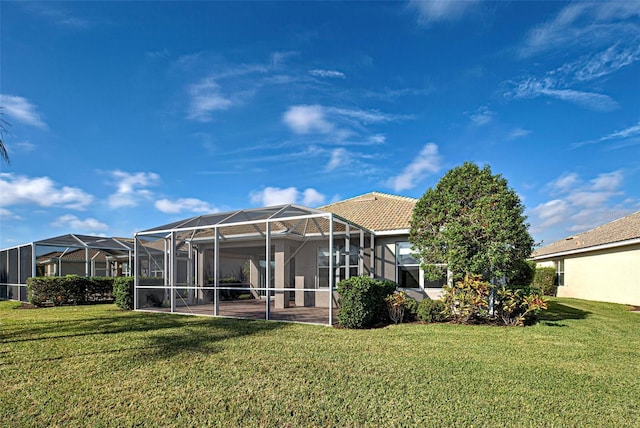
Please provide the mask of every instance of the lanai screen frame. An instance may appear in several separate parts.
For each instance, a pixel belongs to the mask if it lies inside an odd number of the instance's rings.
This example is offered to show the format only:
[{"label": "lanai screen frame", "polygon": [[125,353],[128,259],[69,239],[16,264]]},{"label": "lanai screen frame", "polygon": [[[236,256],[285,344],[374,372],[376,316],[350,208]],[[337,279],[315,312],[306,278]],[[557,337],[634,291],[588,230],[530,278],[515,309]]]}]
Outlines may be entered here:
[{"label": "lanai screen frame", "polygon": [[[38,255],[38,250],[43,248],[64,249],[63,254],[71,250],[85,249],[85,276],[90,276],[91,270],[90,265],[89,250],[111,250],[128,252],[128,262],[131,267],[134,257],[134,250],[133,246],[117,238],[77,234],[72,233],[7,248],[0,250],[0,300],[13,300],[27,302],[27,278],[37,277],[37,260],[42,254]],[[11,261],[13,251],[16,255],[15,261]],[[27,254],[28,261],[23,259],[23,253]],[[17,288],[17,293],[11,291]],[[15,276],[16,282],[11,281]]]},{"label": "lanai screen frame", "polygon": [[[286,238],[287,232],[272,236],[272,227],[273,223],[299,222],[312,219],[319,231],[315,236],[327,236],[329,253],[329,287],[316,288],[310,291],[317,292],[328,292],[328,325],[332,325],[334,313],[333,300],[341,266],[336,264],[336,259],[340,261],[336,248],[336,239],[343,236],[348,260],[351,239],[354,234],[359,235],[358,258],[358,275],[363,275],[366,267],[370,277],[375,277],[375,233],[367,229],[333,213],[292,204],[277,206],[233,211],[195,217],[139,232],[134,235],[134,310],[154,311],[147,308],[142,308],[139,299],[139,291],[145,289],[162,289],[170,292],[170,313],[185,313],[176,311],[176,289],[212,289],[214,302],[213,316],[218,316],[219,291],[225,289],[220,283],[220,271],[219,266],[221,234],[219,230],[226,228],[253,227],[258,233],[250,237],[243,238],[234,237],[239,242],[253,243],[264,239],[265,260],[271,260],[272,238]],[[212,237],[214,248],[214,278],[212,287],[205,287],[194,282],[185,286],[177,284],[177,250],[178,234],[182,235],[182,246],[186,245],[188,239],[183,239],[185,234],[190,233],[192,238],[204,231],[213,231]],[[162,251],[164,260],[162,273],[163,285],[142,285],[139,280],[143,276],[142,267],[143,253],[150,249],[143,243],[144,239],[163,240],[165,246],[161,249],[156,245],[154,250],[158,256]],[[265,263],[266,297],[272,293],[294,291],[290,288],[277,288],[271,281],[271,263]],[[365,238],[369,237],[369,263],[365,266]],[[266,298],[264,319],[270,320],[270,298]],[[147,270],[151,273],[151,260],[149,255]],[[348,262],[345,276],[350,277]],[[191,280],[200,275],[191,273]],[[264,228],[264,236],[261,236],[260,227]],[[336,232],[336,225],[344,229]],[[318,224],[324,220],[323,228]],[[191,241],[187,246],[191,252]],[[290,211],[296,215],[286,215]]]}]

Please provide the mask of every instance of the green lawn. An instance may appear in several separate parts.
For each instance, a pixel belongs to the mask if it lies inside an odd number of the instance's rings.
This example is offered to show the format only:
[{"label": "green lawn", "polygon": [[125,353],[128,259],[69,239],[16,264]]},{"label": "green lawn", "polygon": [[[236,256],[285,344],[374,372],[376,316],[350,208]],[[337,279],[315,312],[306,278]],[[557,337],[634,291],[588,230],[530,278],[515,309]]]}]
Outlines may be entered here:
[{"label": "green lawn", "polygon": [[536,326],[524,328],[449,325],[401,325],[363,331],[273,322],[222,319],[120,311],[111,305],[20,310],[16,302],[0,302],[0,425],[10,426],[378,426],[638,426],[640,419],[640,314],[628,312],[624,306],[567,299],[553,299],[544,320]]}]

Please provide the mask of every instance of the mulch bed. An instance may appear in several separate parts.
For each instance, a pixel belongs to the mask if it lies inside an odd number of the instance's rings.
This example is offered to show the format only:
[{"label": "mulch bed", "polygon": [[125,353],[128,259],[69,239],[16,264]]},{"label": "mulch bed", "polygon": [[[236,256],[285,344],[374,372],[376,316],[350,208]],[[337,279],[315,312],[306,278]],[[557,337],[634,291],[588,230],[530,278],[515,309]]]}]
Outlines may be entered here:
[{"label": "mulch bed", "polygon": [[18,307],[15,309],[38,309],[39,307],[29,303],[23,303]]}]

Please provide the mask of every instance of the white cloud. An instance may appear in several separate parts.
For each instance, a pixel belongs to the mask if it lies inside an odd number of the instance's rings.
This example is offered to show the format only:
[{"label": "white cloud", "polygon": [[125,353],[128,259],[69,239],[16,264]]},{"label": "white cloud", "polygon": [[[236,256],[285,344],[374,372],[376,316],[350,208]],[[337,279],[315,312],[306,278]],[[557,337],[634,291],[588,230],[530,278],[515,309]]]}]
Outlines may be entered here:
[{"label": "white cloud", "polygon": [[53,24],[68,27],[83,29],[91,27],[93,23],[84,18],[72,15],[69,11],[62,9],[60,4],[55,5],[35,2],[27,2],[27,9],[49,20]]},{"label": "white cloud", "polygon": [[349,109],[330,107],[324,109],[329,113],[345,118],[354,119],[363,124],[394,121],[400,119],[407,118],[407,116],[392,115],[373,110]]},{"label": "white cloud", "polygon": [[288,59],[299,55],[298,51],[276,51],[271,54],[271,65],[273,68],[277,68],[283,64]]},{"label": "white cloud", "polygon": [[296,187],[281,188],[275,187],[267,187],[259,191],[254,191],[250,193],[250,197],[251,203],[263,206],[269,206],[291,204],[300,203],[307,206],[319,205],[323,203],[326,197],[311,187],[300,192]]},{"label": "white cloud", "polygon": [[492,122],[496,114],[495,112],[490,110],[487,106],[481,106],[479,109],[472,113],[468,113],[470,119],[474,124],[478,126],[482,126]]},{"label": "white cloud", "polygon": [[0,220],[8,220],[12,219],[16,220],[20,220],[24,219],[20,216],[5,208],[0,208]]},{"label": "white cloud", "polygon": [[199,83],[191,86],[189,92],[191,97],[188,115],[187,118],[203,122],[207,122],[211,120],[211,114],[215,111],[226,110],[230,108],[233,104],[232,100],[221,93],[219,84],[211,78],[207,78]]},{"label": "white cloud", "polygon": [[477,0],[468,0],[464,1],[456,0],[409,0],[409,9],[417,11],[419,24],[426,25],[439,21],[452,21],[460,18],[474,6]]},{"label": "white cloud", "polygon": [[85,208],[93,202],[93,196],[76,187],[60,186],[48,177],[29,177],[16,175],[9,173],[0,173],[0,206],[25,205],[37,205],[43,207],[51,207],[55,206],[81,210]]},{"label": "white cloud", "polygon": [[567,101],[591,110],[607,112],[617,109],[619,106],[617,102],[609,96],[590,92],[586,92],[568,89],[542,89],[539,94],[545,95],[565,101]]},{"label": "white cloud", "polygon": [[22,152],[27,153],[33,152],[36,148],[36,145],[25,140],[26,141],[21,141],[14,143],[11,144],[11,147],[12,151],[14,150]]},{"label": "white cloud", "polygon": [[591,55],[584,56],[573,62],[564,65],[557,70],[558,73],[573,76],[576,81],[590,81],[613,73],[639,60],[640,60],[640,38],[635,38],[637,39],[627,46],[617,43],[598,53]]},{"label": "white cloud", "polygon": [[332,150],[330,159],[328,163],[325,168],[325,172],[331,172],[339,167],[344,166],[348,163],[348,153],[346,149],[342,148],[338,148],[333,150]]},{"label": "white cloud", "polygon": [[289,204],[295,203],[299,194],[297,188],[293,187],[285,188],[267,187],[260,191],[255,191],[250,193],[250,199],[252,203],[264,206],[269,206]]},{"label": "white cloud", "polygon": [[347,76],[342,72],[334,70],[316,69],[314,69],[309,71],[309,75],[310,74],[317,77],[328,78],[339,78],[343,79]]},{"label": "white cloud", "polygon": [[50,224],[51,226],[60,228],[69,229],[72,231],[95,232],[108,230],[108,225],[93,218],[89,218],[82,220],[74,215],[68,214],[60,217]]},{"label": "white cloud", "polygon": [[374,110],[353,109],[316,105],[297,105],[289,107],[283,115],[283,122],[295,133],[300,135],[321,136],[324,144],[363,145],[371,145],[384,143],[386,137],[379,133],[373,134],[369,127],[375,124],[395,121],[410,118],[410,116],[394,115]]},{"label": "white cloud", "polygon": [[511,94],[514,98],[533,98],[541,96],[549,97],[572,103],[590,110],[608,112],[616,109],[620,106],[613,98],[606,94],[594,92],[593,85],[585,88],[584,83],[602,78],[640,61],[640,22],[635,18],[640,17],[640,0],[630,1],[574,2],[566,6],[552,19],[532,29],[520,51],[521,55],[526,57],[557,50],[566,55],[566,52],[580,54],[586,51],[592,52],[583,56],[574,55],[574,60],[548,72],[542,77],[527,77],[516,83],[515,88]]},{"label": "white cloud", "polygon": [[590,181],[591,185],[590,187],[594,190],[612,192],[616,192],[622,183],[623,179],[622,172],[618,170],[610,173],[606,173],[600,174],[594,179]]},{"label": "white cloud", "polygon": [[154,205],[160,212],[171,214],[175,214],[183,212],[208,213],[214,213],[219,211],[206,202],[195,198],[179,198],[179,199],[172,201],[168,199],[161,199],[156,201]]},{"label": "white cloud", "polygon": [[555,87],[559,84],[553,77],[548,77],[542,80],[530,77],[517,84],[512,92],[507,93],[508,96],[512,96],[517,99],[535,98],[541,96],[546,96],[573,103],[585,108],[596,111],[611,111],[618,108],[618,103],[610,97],[606,95],[563,88],[562,90]]},{"label": "white cloud", "polygon": [[[540,204],[531,210],[531,218],[532,230],[538,233],[547,233],[549,229],[559,228],[559,233],[566,234],[583,231],[611,221],[611,213],[617,213],[629,211],[620,208],[615,200],[625,193],[621,190],[624,178],[623,172],[619,170],[600,174],[585,182],[575,173],[566,173],[547,184],[548,188],[555,199]],[[622,204],[629,205],[633,201],[626,200]]]},{"label": "white cloud", "polygon": [[584,145],[593,144],[614,140],[624,140],[640,136],[640,121],[634,125],[619,131],[615,131],[600,138],[593,140],[584,141],[573,145],[574,148],[579,147]]},{"label": "white cloud", "polygon": [[415,159],[397,176],[391,178],[387,183],[391,187],[397,192],[412,188],[416,185],[417,181],[426,175],[439,172],[441,168],[441,158],[438,152],[438,146],[433,143],[428,143],[423,148]]},{"label": "white cloud", "polygon": [[330,132],[335,128],[326,119],[323,107],[318,105],[297,105],[289,108],[285,113],[283,119],[285,123],[294,133],[301,134],[308,134],[313,132],[326,133]]},{"label": "white cloud", "polygon": [[568,200],[574,207],[589,208],[595,208],[601,206],[609,200],[613,195],[612,193],[608,192],[586,191],[576,191],[566,196],[566,200]]},{"label": "white cloud", "polygon": [[626,1],[594,2],[582,2],[572,3],[561,10],[555,18],[536,27],[530,31],[520,52],[524,57],[542,53],[549,50],[560,49],[565,50],[572,45],[581,44],[590,45],[608,43],[613,39],[622,38],[632,39],[640,33],[638,25],[624,21],[635,16],[640,16],[640,1],[636,0]]},{"label": "white cloud", "polygon": [[571,191],[576,185],[580,183],[579,175],[575,173],[571,173],[569,174],[564,174],[555,180],[550,183],[549,184],[553,191],[563,193]]},{"label": "white cloud", "polygon": [[303,205],[312,207],[322,205],[325,201],[325,196],[312,188],[309,188],[303,191],[302,202]]},{"label": "white cloud", "polygon": [[535,226],[539,229],[544,229],[559,224],[566,220],[571,210],[569,204],[565,201],[560,199],[556,199],[540,204],[531,210],[537,216],[539,220]]},{"label": "white cloud", "polygon": [[47,126],[40,116],[35,106],[30,103],[27,99],[19,96],[0,94],[0,106],[3,107],[4,112],[10,119],[32,126],[40,128],[47,128]]},{"label": "white cloud", "polygon": [[507,134],[507,138],[509,141],[524,137],[530,134],[531,134],[532,131],[518,127],[509,132],[508,136]]},{"label": "white cloud", "polygon": [[141,200],[149,199],[153,194],[146,188],[155,185],[159,182],[160,178],[156,173],[150,172],[143,172],[131,173],[117,170],[109,173],[116,180],[117,191],[108,197],[108,203],[111,208],[130,207],[137,206]]}]

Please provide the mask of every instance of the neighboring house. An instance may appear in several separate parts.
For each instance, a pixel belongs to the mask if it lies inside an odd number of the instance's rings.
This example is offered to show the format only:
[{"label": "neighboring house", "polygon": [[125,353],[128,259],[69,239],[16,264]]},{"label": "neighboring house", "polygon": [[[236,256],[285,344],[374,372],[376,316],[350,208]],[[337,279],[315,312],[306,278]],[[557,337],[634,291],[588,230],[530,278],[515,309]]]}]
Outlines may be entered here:
[{"label": "neighboring house", "polygon": [[[445,279],[426,283],[419,264],[412,256],[408,238],[411,218],[416,199],[374,192],[314,209],[296,205],[284,205],[202,215],[139,232],[135,236],[137,268],[134,308],[141,309],[215,315],[332,323],[338,296],[334,291],[338,282],[349,277],[362,275],[395,281],[417,299],[438,296]],[[243,300],[242,304],[226,301],[235,299]]]},{"label": "neighboring house", "polygon": [[128,252],[112,250],[78,249],[69,251],[55,251],[44,254],[36,258],[37,276],[44,276],[84,275],[88,273],[91,276],[109,276],[113,277],[130,275],[129,270]]},{"label": "neighboring house", "polygon": [[640,211],[580,234],[574,235],[535,250],[532,256],[538,267],[555,267],[557,274],[557,296],[635,305],[640,305]]},{"label": "neighboring house", "polygon": [[76,274],[86,276],[112,276],[131,275],[130,268],[133,263],[133,238],[112,238],[96,236],[73,234],[67,234],[0,250],[0,299],[27,301],[27,281],[29,277],[40,276],[57,276],[71,274]]}]

